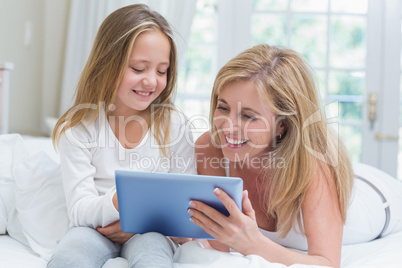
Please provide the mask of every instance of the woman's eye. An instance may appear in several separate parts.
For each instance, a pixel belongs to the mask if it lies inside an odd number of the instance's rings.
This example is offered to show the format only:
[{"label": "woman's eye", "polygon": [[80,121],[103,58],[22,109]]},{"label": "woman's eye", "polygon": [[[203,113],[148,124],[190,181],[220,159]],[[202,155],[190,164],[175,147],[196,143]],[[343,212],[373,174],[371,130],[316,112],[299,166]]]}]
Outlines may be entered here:
[{"label": "woman's eye", "polygon": [[217,109],[223,111],[227,111],[229,110],[225,107],[221,106],[217,106]]},{"label": "woman's eye", "polygon": [[161,72],[163,71],[156,71],[161,75],[165,75],[166,73],[166,71]]},{"label": "woman's eye", "polygon": [[257,117],[245,114],[242,116],[248,119],[248,120],[252,120],[253,121],[257,119]]}]

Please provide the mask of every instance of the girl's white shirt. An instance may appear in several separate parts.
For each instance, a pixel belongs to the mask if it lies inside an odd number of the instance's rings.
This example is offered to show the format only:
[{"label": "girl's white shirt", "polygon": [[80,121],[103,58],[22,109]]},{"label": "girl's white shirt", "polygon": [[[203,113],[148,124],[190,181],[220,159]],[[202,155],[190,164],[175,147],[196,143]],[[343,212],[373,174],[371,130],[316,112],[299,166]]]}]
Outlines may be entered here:
[{"label": "girl's white shirt", "polygon": [[85,120],[67,131],[62,135],[59,146],[62,176],[70,222],[70,226],[86,226],[94,228],[107,225],[119,219],[119,214],[113,205],[112,198],[116,191],[114,173],[116,169],[174,173],[185,173],[196,174],[196,167],[193,140],[189,123],[182,114],[176,111],[171,113],[170,142],[166,147],[168,156],[164,156],[154,136],[148,131],[138,146],[132,149],[125,149],[115,136],[106,118],[103,110],[92,124]]}]

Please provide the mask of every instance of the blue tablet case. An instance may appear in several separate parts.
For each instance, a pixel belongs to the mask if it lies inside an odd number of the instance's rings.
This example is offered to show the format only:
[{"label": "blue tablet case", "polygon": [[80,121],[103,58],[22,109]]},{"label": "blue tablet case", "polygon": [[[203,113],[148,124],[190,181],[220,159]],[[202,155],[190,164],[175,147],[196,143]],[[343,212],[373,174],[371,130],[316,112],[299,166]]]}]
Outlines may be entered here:
[{"label": "blue tablet case", "polygon": [[182,237],[204,239],[215,239],[189,220],[191,216],[187,213],[190,200],[199,200],[213,207],[228,217],[229,213],[219,199],[214,195],[213,190],[218,187],[225,191],[233,198],[237,205],[241,211],[242,205],[242,200],[243,182],[241,178],[232,177],[212,176],[183,174],[161,173],[141,172],[137,171],[115,170],[115,176],[121,227],[123,232],[140,234],[148,232],[158,232],[167,236]]}]

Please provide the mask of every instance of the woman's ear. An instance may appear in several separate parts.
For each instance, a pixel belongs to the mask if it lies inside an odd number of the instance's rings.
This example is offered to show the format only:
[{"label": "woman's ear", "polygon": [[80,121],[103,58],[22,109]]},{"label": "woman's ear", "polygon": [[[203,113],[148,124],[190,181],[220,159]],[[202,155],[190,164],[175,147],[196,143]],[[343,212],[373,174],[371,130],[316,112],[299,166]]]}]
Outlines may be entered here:
[{"label": "woman's ear", "polygon": [[276,136],[282,136],[286,133],[287,129],[287,125],[285,120],[283,119],[282,119],[278,121],[276,129]]}]

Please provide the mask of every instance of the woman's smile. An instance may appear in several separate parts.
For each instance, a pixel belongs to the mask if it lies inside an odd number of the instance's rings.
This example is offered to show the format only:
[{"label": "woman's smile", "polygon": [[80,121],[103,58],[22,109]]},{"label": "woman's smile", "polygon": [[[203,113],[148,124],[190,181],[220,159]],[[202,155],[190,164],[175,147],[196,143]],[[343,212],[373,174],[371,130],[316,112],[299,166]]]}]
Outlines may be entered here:
[{"label": "woman's smile", "polygon": [[246,144],[249,140],[245,139],[241,139],[233,137],[230,137],[225,135],[226,145],[230,148],[237,148],[241,147]]}]

